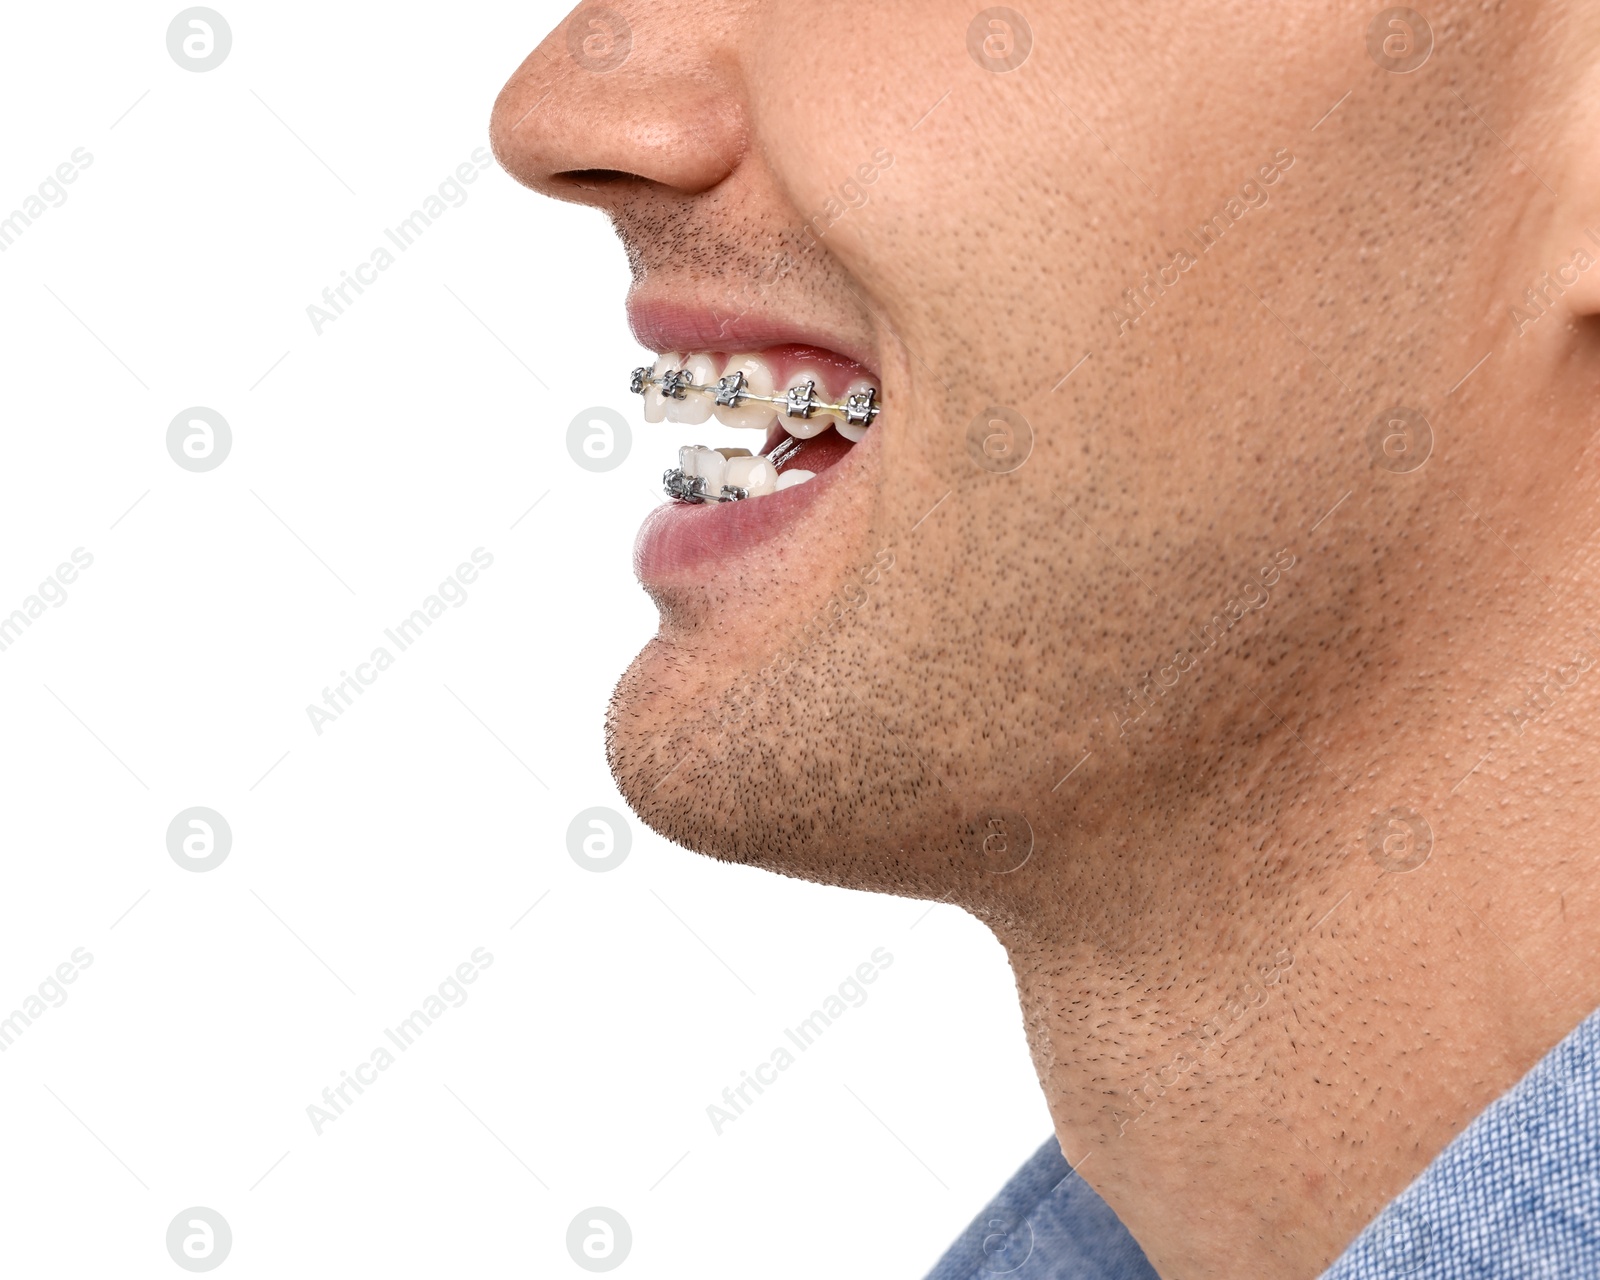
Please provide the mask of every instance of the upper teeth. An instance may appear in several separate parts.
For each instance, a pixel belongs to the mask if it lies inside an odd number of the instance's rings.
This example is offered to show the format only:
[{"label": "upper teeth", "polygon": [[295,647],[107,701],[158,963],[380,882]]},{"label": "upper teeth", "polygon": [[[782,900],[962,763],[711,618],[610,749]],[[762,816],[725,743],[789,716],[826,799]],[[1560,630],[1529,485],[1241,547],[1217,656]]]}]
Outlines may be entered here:
[{"label": "upper teeth", "polygon": [[789,434],[805,440],[831,427],[853,443],[861,440],[880,412],[876,388],[865,378],[850,381],[842,402],[830,402],[816,392],[823,379],[822,371],[805,366],[793,372],[788,389],[778,394],[770,365],[758,355],[734,355],[720,373],[712,356],[697,353],[682,360],[671,354],[660,357],[653,366],[633,369],[630,389],[643,396],[646,422],[703,423],[714,414],[719,422],[727,426],[765,429],[781,417]]}]

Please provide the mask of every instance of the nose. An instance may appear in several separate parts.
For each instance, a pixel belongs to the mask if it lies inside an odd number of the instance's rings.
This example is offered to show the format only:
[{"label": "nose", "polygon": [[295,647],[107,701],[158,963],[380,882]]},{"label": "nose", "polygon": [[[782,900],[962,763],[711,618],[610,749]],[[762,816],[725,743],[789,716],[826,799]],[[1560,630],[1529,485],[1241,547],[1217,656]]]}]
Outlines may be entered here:
[{"label": "nose", "polygon": [[662,188],[689,196],[714,188],[738,167],[747,147],[747,116],[728,22],[707,21],[709,5],[697,5],[694,20],[684,22],[680,4],[658,2],[614,7],[580,6],[527,57],[500,92],[491,117],[491,143],[501,165],[521,183],[553,197],[611,209],[643,188]]}]

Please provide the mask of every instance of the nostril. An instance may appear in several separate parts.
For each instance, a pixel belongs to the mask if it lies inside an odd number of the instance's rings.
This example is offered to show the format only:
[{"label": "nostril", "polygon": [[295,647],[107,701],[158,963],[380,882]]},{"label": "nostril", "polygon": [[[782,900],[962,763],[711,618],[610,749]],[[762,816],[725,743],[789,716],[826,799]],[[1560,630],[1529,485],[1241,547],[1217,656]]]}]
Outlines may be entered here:
[{"label": "nostril", "polygon": [[552,175],[553,181],[589,190],[622,182],[639,181],[638,175],[611,169],[582,169],[560,172]]}]

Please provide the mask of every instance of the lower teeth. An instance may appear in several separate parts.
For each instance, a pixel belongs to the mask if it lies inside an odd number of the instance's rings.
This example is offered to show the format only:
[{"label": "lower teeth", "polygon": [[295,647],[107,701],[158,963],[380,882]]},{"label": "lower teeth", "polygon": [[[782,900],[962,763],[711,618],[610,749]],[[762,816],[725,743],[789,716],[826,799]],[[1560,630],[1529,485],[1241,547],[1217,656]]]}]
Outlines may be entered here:
[{"label": "lower teeth", "polygon": [[680,447],[679,466],[666,471],[663,476],[664,488],[668,496],[685,503],[728,502],[767,495],[810,479],[814,473],[797,469],[779,476],[775,463],[791,453],[781,444],[771,457],[753,455],[743,449],[712,449],[697,445]]}]

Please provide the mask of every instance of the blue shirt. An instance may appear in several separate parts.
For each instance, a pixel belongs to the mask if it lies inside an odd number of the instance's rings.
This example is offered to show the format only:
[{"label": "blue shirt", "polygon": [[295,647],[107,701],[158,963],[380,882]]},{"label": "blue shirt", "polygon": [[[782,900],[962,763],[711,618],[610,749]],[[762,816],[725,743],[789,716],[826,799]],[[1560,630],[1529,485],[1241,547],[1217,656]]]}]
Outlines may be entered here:
[{"label": "blue shirt", "polygon": [[[1362,1232],[1323,1275],[1324,1280],[1600,1280],[1600,1017],[1592,1013],[1515,1086],[1482,1113]],[[1139,1247],[1104,1201],[1067,1165],[1053,1136],[1033,1156],[941,1259],[927,1280],[987,1280],[998,1275],[1020,1280],[1160,1280]]]}]

